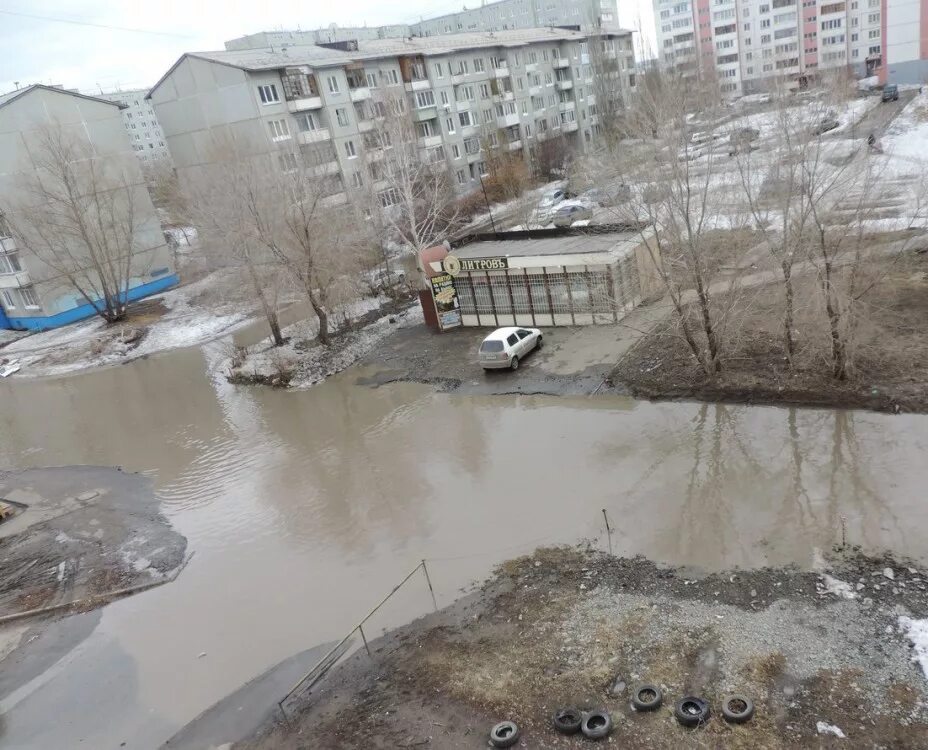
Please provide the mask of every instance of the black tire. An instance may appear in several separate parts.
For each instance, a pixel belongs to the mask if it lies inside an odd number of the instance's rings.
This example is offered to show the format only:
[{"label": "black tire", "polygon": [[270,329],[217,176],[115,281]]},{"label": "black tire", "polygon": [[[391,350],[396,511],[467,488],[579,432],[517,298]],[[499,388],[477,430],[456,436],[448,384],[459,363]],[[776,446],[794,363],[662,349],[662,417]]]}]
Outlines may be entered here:
[{"label": "black tire", "polygon": [[581,731],[584,736],[590,739],[598,739],[606,737],[610,734],[613,725],[610,713],[603,709],[590,712],[584,715],[581,727]]},{"label": "black tire", "polygon": [[513,356],[510,362],[510,369],[513,371],[517,370],[519,366],[519,360],[518,356]]},{"label": "black tire", "polygon": [[543,345],[543,337],[539,336],[536,343],[536,347],[537,349],[541,349]]},{"label": "black tire", "polygon": [[682,725],[686,727],[696,727],[704,723],[708,720],[710,713],[709,704],[703,699],[696,696],[686,696],[677,702],[674,711],[677,721]]},{"label": "black tire", "polygon": [[645,684],[638,687],[632,695],[632,706],[638,711],[642,712],[653,711],[660,707],[662,700],[662,692],[657,686],[650,684]]},{"label": "black tire", "polygon": [[752,700],[746,696],[739,694],[725,696],[722,703],[722,714],[724,719],[729,723],[740,724],[748,721],[754,716],[754,705]]},{"label": "black tire", "polygon": [[576,733],[580,730],[583,718],[581,712],[575,708],[561,708],[556,711],[552,720],[555,729],[560,733],[567,735],[571,735]]},{"label": "black tire", "polygon": [[507,748],[512,746],[519,740],[521,733],[517,725],[511,721],[503,721],[494,726],[491,730],[490,735],[490,742],[493,747],[500,748]]}]

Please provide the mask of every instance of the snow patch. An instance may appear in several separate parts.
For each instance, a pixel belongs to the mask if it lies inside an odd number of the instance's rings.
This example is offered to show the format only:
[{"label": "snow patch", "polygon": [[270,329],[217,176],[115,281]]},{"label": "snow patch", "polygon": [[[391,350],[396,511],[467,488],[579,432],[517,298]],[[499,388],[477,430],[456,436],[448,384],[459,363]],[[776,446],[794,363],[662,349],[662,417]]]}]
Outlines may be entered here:
[{"label": "snow patch", "polygon": [[827,574],[822,574],[823,583],[819,585],[822,593],[830,593],[840,598],[851,599],[857,598],[857,595],[850,584]]},{"label": "snow patch", "polygon": [[913,645],[914,655],[913,660],[919,663],[926,679],[928,679],[928,619],[916,619],[905,616],[900,616],[898,621],[899,625]]},{"label": "snow patch", "polygon": [[820,734],[829,734],[841,739],[847,738],[846,736],[840,728],[834,725],[819,720],[816,725],[817,731]]}]

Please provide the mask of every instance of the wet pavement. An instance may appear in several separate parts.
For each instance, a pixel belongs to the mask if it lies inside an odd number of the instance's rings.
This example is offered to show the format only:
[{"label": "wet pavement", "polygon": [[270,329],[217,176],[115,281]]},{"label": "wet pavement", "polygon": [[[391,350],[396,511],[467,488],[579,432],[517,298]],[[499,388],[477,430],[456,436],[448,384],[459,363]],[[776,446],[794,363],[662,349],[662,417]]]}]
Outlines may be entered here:
[{"label": "wet pavement", "polygon": [[[226,345],[219,342],[68,378],[0,383],[0,465],[11,468],[72,464],[117,465],[152,476],[162,511],[197,554],[176,582],[54,624],[3,663],[0,698],[2,748],[156,748],[204,711],[287,657],[339,638],[421,559],[426,557],[440,606],[452,602],[469,583],[486,575],[495,563],[538,546],[590,537],[605,548],[601,508],[611,515],[615,552],[709,570],[794,563],[809,567],[816,552],[840,541],[928,561],[928,515],[922,510],[928,419],[917,416],[676,403],[651,404],[620,397],[487,396],[438,392],[431,386],[403,382],[368,388],[356,382],[372,368],[349,371],[305,392],[231,386],[216,369]],[[370,624],[373,636],[432,607],[425,582],[412,582]],[[576,360],[548,366],[567,370],[587,360]]]}]

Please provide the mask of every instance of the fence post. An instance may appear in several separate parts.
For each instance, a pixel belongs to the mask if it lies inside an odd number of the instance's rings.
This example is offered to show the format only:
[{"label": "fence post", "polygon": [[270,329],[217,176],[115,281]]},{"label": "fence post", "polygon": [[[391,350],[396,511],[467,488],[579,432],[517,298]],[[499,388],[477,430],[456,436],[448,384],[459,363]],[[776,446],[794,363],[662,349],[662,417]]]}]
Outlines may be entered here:
[{"label": "fence post", "polygon": [[422,559],[421,563],[431,595],[433,601],[433,605],[436,612],[438,611],[437,601],[434,592],[433,588],[427,568],[425,559]]},{"label": "fence post", "polygon": [[358,625],[358,629],[362,638],[363,643],[367,652],[370,657],[372,657],[372,653],[363,630],[363,625]]}]

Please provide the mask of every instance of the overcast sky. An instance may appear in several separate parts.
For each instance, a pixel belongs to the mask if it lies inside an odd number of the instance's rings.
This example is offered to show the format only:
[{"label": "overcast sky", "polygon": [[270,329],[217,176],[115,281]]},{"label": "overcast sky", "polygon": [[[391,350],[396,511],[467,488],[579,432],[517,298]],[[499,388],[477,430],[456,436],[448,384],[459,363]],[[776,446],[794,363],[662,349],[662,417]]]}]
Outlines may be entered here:
[{"label": "overcast sky", "polygon": [[[411,22],[426,17],[462,9],[462,0],[353,0],[273,0],[269,2],[230,2],[226,0],[164,0],[134,3],[123,0],[84,0],[76,3],[63,0],[0,0],[0,94],[29,83],[61,84],[89,93],[119,89],[150,87],[185,51],[222,49],[224,40],[263,30],[303,28],[310,29],[334,23],[344,26]],[[644,28],[649,37],[654,35],[650,0],[619,0],[620,22],[627,28]]]}]

